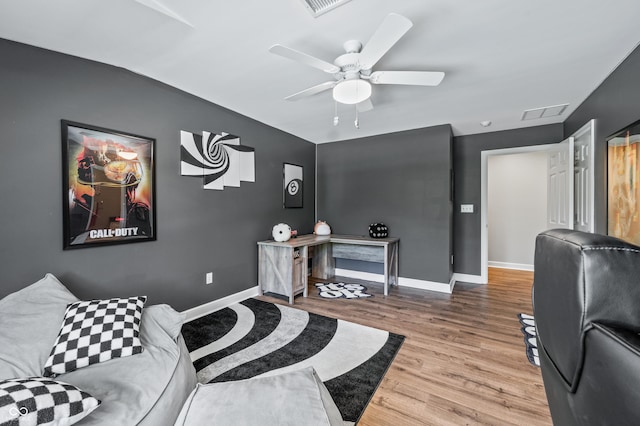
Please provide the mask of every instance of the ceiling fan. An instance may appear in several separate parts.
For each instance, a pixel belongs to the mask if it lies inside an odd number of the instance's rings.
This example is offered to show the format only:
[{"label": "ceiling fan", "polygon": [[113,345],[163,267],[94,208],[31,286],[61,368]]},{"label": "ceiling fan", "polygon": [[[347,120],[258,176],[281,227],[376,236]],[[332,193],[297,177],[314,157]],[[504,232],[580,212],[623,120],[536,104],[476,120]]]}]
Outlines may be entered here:
[{"label": "ceiling fan", "polygon": [[373,71],[372,68],[413,25],[409,19],[396,13],[388,14],[366,45],[356,40],[350,40],[344,43],[345,54],[340,55],[335,59],[333,64],[279,44],[275,44],[269,49],[271,53],[303,63],[333,75],[334,80],[325,82],[291,95],[284,99],[293,101],[332,89],[334,101],[344,104],[356,105],[358,111],[363,112],[373,108],[370,98],[372,91],[372,84],[438,86],[444,78],[445,72],[423,71]]}]

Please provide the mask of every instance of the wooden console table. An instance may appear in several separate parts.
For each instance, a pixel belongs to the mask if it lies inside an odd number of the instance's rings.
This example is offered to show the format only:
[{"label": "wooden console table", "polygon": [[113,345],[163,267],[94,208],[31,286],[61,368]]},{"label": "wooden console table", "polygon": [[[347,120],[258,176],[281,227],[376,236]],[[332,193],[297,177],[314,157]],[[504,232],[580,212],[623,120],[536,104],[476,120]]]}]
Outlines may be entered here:
[{"label": "wooden console table", "polygon": [[386,238],[376,239],[359,236],[337,235],[333,234],[328,236],[302,235],[285,242],[278,242],[271,240],[258,242],[258,282],[260,294],[271,292],[289,297],[289,303],[293,304],[294,296],[301,293],[307,298],[307,268],[309,256],[309,247],[314,247],[312,271],[312,276],[321,279],[327,279],[335,275],[335,258],[375,262],[384,264],[384,296],[388,295],[388,288],[390,284],[398,285],[398,238]]}]

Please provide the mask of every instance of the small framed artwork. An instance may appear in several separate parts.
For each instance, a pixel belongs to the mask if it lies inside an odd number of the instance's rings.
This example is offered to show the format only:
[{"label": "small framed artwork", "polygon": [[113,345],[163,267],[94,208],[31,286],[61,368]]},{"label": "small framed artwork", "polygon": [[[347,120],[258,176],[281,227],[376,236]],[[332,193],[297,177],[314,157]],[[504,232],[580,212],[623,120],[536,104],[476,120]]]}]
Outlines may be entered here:
[{"label": "small framed artwork", "polygon": [[638,181],[640,177],[640,120],[613,135],[607,138],[607,222],[608,234],[640,246],[640,185]]},{"label": "small framed artwork", "polygon": [[156,240],[155,177],[154,144],[155,139],[69,121],[62,119],[63,201],[63,249],[70,249]]},{"label": "small framed artwork", "polygon": [[298,165],[284,163],[283,170],[284,180],[283,189],[283,200],[284,208],[303,208],[303,167]]}]

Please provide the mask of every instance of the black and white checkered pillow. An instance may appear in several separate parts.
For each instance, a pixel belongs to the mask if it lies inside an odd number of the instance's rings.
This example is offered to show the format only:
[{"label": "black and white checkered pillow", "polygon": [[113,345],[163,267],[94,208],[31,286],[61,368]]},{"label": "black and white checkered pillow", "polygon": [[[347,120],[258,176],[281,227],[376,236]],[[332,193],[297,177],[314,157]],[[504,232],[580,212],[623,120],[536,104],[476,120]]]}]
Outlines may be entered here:
[{"label": "black and white checkered pillow", "polygon": [[0,426],[63,425],[70,425],[85,417],[99,406],[100,401],[76,387],[66,383],[38,377],[19,378],[0,381]]},{"label": "black and white checkered pillow", "polygon": [[44,375],[48,377],[69,372],[82,367],[120,357],[124,357],[140,353],[143,349],[139,339],[139,329],[143,308],[146,301],[146,296],[123,299],[97,300],[76,302],[68,305],[63,321],[62,326],[50,355],[44,366]]}]

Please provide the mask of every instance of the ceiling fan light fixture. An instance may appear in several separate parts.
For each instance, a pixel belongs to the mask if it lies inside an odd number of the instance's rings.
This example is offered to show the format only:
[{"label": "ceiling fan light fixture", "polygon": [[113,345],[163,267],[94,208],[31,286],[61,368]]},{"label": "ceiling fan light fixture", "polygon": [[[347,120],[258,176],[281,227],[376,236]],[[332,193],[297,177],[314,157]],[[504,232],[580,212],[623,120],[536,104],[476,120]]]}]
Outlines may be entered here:
[{"label": "ceiling fan light fixture", "polygon": [[339,83],[333,88],[333,96],[334,100],[343,104],[357,104],[366,100],[371,96],[372,90],[371,85],[368,81],[360,79],[352,79],[350,80],[346,80]]}]

